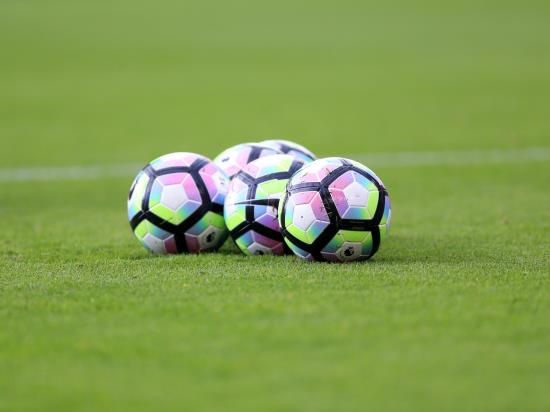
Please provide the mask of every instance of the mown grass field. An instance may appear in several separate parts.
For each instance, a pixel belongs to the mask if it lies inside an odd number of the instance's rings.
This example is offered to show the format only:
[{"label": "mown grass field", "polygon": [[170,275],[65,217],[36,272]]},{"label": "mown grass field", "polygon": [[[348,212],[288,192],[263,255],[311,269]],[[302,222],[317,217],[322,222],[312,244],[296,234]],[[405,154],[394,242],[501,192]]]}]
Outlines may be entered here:
[{"label": "mown grass field", "polygon": [[[371,2],[200,2],[60,1],[10,0],[0,3],[0,214],[0,411],[193,410],[278,411],[401,410],[547,411],[550,407],[550,163],[548,157],[550,129],[550,6],[545,2],[466,1],[451,5],[433,1],[377,3]],[[307,264],[293,258],[245,258],[229,242],[218,255],[155,257],[147,254],[132,236],[125,217],[125,199],[133,176],[15,181],[6,178],[22,168],[146,163],[161,154],[174,151],[197,151],[211,157],[233,143],[270,137],[294,138],[321,156],[342,155],[363,159],[385,182],[392,198],[393,224],[391,236],[370,263],[345,265]],[[538,147],[540,157],[469,162],[463,151],[507,150],[511,154]],[[431,161],[401,162],[399,152],[429,152]],[[383,152],[388,161],[370,165]]]}]

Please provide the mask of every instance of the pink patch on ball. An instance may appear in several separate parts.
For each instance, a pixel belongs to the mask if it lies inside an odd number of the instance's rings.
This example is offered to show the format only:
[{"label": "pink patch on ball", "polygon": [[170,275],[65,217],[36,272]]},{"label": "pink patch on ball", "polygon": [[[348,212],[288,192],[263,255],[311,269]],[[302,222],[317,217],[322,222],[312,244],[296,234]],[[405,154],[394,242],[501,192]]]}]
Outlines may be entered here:
[{"label": "pink patch on ball", "polygon": [[276,250],[281,252],[282,254],[283,248],[282,242],[272,239],[266,237],[256,232],[252,232],[252,236],[255,242],[261,245],[271,249],[275,252]]},{"label": "pink patch on ball", "polygon": [[292,198],[295,204],[298,205],[309,203],[310,203],[315,196],[318,195],[318,192],[300,192],[293,195]]},{"label": "pink patch on ball", "polygon": [[172,173],[170,174],[162,175],[157,178],[157,179],[161,184],[165,186],[169,185],[180,184],[186,176],[188,174],[184,173]]},{"label": "pink patch on ball", "polygon": [[164,242],[165,248],[167,253],[173,254],[177,254],[178,252],[175,239],[174,236],[170,236],[170,237],[164,240]]},{"label": "pink patch on ball", "polygon": [[184,189],[187,196],[189,200],[194,200],[192,201],[200,202],[202,201],[200,193],[192,176],[190,175],[186,175],[182,183]]},{"label": "pink patch on ball", "polygon": [[195,236],[186,234],[185,237],[186,242],[188,249],[189,252],[193,253],[197,253],[200,249],[200,245],[197,237]]}]

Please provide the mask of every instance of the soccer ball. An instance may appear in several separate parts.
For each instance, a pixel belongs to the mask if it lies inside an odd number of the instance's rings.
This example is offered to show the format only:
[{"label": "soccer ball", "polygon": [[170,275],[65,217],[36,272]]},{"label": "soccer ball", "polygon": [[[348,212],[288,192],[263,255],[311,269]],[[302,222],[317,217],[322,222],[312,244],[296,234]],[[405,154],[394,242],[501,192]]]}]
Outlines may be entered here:
[{"label": "soccer ball", "polygon": [[286,252],[277,217],[277,211],[279,199],[284,192],[289,178],[305,164],[289,155],[273,155],[258,159],[248,164],[230,183],[228,193],[225,200],[224,213],[226,224],[237,246],[247,255],[261,255],[268,254],[281,255]]},{"label": "soccer ball", "polygon": [[223,217],[223,207],[228,185],[228,179],[216,165],[208,159],[197,154],[180,152],[165,155],[151,162],[137,175],[130,189],[128,201],[128,216],[132,230],[144,247],[152,252],[161,254],[189,252],[194,253],[217,250],[229,236]]},{"label": "soccer ball", "polygon": [[267,146],[268,146],[277,150],[285,154],[291,155],[300,160],[306,163],[316,160],[316,156],[310,151],[306,148],[294,142],[286,140],[266,140],[260,143]]},{"label": "soccer ball", "polygon": [[276,149],[257,143],[244,143],[229,148],[224,151],[215,158],[214,161],[230,180],[236,175],[249,163],[259,158],[270,155],[278,154],[282,153]]},{"label": "soccer ball", "polygon": [[389,195],[381,180],[367,167],[357,162],[341,158],[326,158],[307,164],[290,179],[285,194],[280,202],[278,218],[285,241],[295,254],[307,260],[345,262],[369,259],[376,253],[383,238],[387,236],[390,228],[391,214]]}]

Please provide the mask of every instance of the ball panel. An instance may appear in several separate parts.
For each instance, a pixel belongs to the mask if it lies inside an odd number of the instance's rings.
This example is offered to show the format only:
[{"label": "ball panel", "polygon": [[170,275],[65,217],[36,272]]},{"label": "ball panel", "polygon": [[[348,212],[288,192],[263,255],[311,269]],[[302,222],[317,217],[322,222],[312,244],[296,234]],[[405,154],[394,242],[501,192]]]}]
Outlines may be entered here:
[{"label": "ball panel", "polygon": [[312,255],[306,251],[305,251],[292,243],[289,239],[285,239],[285,242],[295,255],[307,261],[312,261],[314,260]]},{"label": "ball panel", "polygon": [[327,162],[323,159],[310,163],[296,173],[293,177],[291,181],[292,186],[305,183],[320,182],[330,174],[334,172],[337,169],[343,165],[338,159],[334,158],[334,160]]},{"label": "ball panel", "polygon": [[369,220],[373,218],[379,201],[378,189],[375,184],[364,176],[354,171],[348,171],[341,175],[333,182],[329,186],[329,190],[340,217],[344,219],[358,219]]},{"label": "ball panel", "polygon": [[164,220],[176,225],[180,224],[200,208],[202,201],[199,191],[192,175],[185,173],[174,173],[160,176],[156,178],[152,186],[149,201],[149,207],[151,212]]},{"label": "ball panel", "polygon": [[[235,176],[248,164],[255,159],[251,157],[259,158],[270,155],[279,154],[280,152],[272,148],[256,143],[247,143],[241,144],[229,148],[224,151],[214,159],[214,162],[228,178],[232,179]],[[253,152],[257,155],[252,156]]]},{"label": "ball panel", "polygon": [[361,231],[340,230],[327,244],[321,251],[322,256],[326,259],[333,262],[337,261],[344,262],[359,260],[366,260],[369,256],[373,246],[373,240],[371,232]]},{"label": "ball panel", "polygon": [[149,182],[149,177],[144,172],[140,172],[137,176],[132,185],[128,202],[128,219],[131,220],[135,216],[141,211],[143,197],[144,197],[148,182]]},{"label": "ball panel", "polygon": [[217,213],[211,212],[207,212],[198,222],[187,231],[185,235],[187,245],[189,251],[194,253],[201,252],[206,252],[216,250],[223,245],[228,235],[223,217]]},{"label": "ball panel", "polygon": [[258,223],[275,231],[280,232],[280,227],[277,218],[277,208],[272,206],[254,206],[254,220]]},{"label": "ball panel", "polygon": [[167,253],[178,253],[172,246],[172,242],[175,245],[173,234],[163,230],[150,222],[145,220],[140,223],[135,229],[134,232],[137,237],[145,248],[154,253],[162,254]]},{"label": "ball panel", "polygon": [[198,159],[209,160],[204,157],[193,153],[183,152],[175,152],[160,157],[154,160],[150,163],[151,167],[156,171],[168,168],[175,167],[189,167]]},{"label": "ball panel", "polygon": [[303,161],[304,163],[308,163],[316,159],[315,155],[309,150],[303,146],[297,143],[290,141],[282,139],[275,140],[266,140],[260,143],[278,150],[283,153],[290,155],[295,159]]},{"label": "ball panel", "polygon": [[243,253],[250,256],[253,255],[280,255],[284,254],[283,242],[278,240],[272,239],[262,235],[252,230],[250,230],[239,237],[235,239],[235,243]]},{"label": "ball panel", "polygon": [[385,206],[384,211],[379,227],[381,240],[385,239],[389,234],[391,225],[391,208],[390,203],[389,196],[385,196]]},{"label": "ball panel", "polygon": [[227,195],[225,199],[224,210],[224,215],[228,229],[232,230],[242,223],[246,221],[246,205],[238,203],[245,202],[247,199],[247,195],[250,187],[237,176],[230,182]]},{"label": "ball panel", "polygon": [[223,173],[214,163],[209,163],[199,170],[199,174],[209,194],[210,198],[213,203],[221,204],[223,205],[225,197],[227,193],[229,182],[228,178]]},{"label": "ball panel", "polygon": [[287,231],[299,240],[306,243],[311,244],[317,239],[330,224],[330,220],[319,192],[301,192],[290,195],[285,207],[285,222]]},{"label": "ball panel", "polygon": [[383,186],[383,183],[381,179],[377,176],[375,172],[374,172],[369,168],[361,163],[350,159],[346,159],[347,161],[357,168],[362,170],[367,173],[373,178],[376,180],[379,185]]},{"label": "ball panel", "polygon": [[273,179],[258,184],[256,188],[256,199],[279,199],[285,190],[287,182],[287,179]]}]

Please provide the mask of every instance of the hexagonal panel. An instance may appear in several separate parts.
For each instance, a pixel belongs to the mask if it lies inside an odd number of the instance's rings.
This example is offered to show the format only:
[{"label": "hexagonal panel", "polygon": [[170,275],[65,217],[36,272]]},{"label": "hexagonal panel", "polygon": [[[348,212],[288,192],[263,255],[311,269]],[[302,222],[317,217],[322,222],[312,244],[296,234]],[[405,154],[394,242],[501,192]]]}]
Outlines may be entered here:
[{"label": "hexagonal panel", "polygon": [[165,245],[163,240],[158,238],[153,235],[149,233],[147,233],[143,238],[142,240],[141,240],[145,247],[151,251],[151,252],[156,253],[162,254],[166,253]]},{"label": "hexagonal panel", "polygon": [[272,206],[254,206],[254,217],[255,221],[266,227],[267,227],[276,231],[280,231],[280,228],[277,216],[278,212],[277,208]]},{"label": "hexagonal panel", "polygon": [[371,232],[363,231],[358,231],[340,230],[326,245],[321,252],[324,258],[330,261],[339,262],[357,260],[366,260],[372,249],[372,236]]},{"label": "hexagonal panel", "polygon": [[317,191],[292,193],[287,199],[285,211],[285,222],[287,231],[292,235],[303,242],[311,244],[329,225],[330,221],[320,195]]},{"label": "hexagonal panel", "polygon": [[267,255],[272,254],[271,249],[262,245],[258,243],[255,242],[248,246],[248,251],[249,251],[251,255]]},{"label": "hexagonal panel", "polygon": [[200,220],[185,233],[186,240],[189,251],[195,253],[216,250],[224,243],[228,235],[228,231],[222,216],[213,212],[207,212]]},{"label": "hexagonal panel", "polygon": [[295,245],[288,239],[285,239],[286,244],[287,244],[294,254],[302,259],[307,261],[311,261],[313,260],[313,256],[311,254]]},{"label": "hexagonal panel", "polygon": [[152,185],[149,202],[150,211],[161,218],[173,224],[178,225],[191,216],[202,204],[202,200],[198,189],[192,175],[185,173],[175,173],[159,176]]},{"label": "hexagonal panel", "polygon": [[252,255],[259,254],[264,255],[269,254],[280,255],[284,254],[284,250],[282,242],[278,240],[266,237],[254,231],[248,231],[234,241],[240,249],[247,255]]},{"label": "hexagonal panel", "polygon": [[185,204],[189,199],[182,185],[169,185],[163,187],[161,194],[160,203],[167,207],[175,212],[179,208]]},{"label": "hexagonal panel", "polygon": [[341,247],[341,248],[336,251],[336,255],[338,256],[341,261],[352,261],[357,259],[361,255],[362,247],[361,243],[355,242],[344,242]]},{"label": "hexagonal panel", "polygon": [[347,203],[351,207],[366,207],[368,199],[369,192],[368,188],[365,187],[354,181],[354,182],[349,185],[343,190]]},{"label": "hexagonal panel", "polygon": [[379,199],[379,193],[375,184],[364,176],[354,171],[348,171],[339,177],[328,187],[339,215],[344,219],[369,220],[373,217],[377,207]]},{"label": "hexagonal panel", "polygon": [[160,228],[145,219],[135,228],[134,233],[144,247],[154,253],[158,253],[162,254],[167,253],[177,253],[174,242],[174,236],[170,233]]}]

